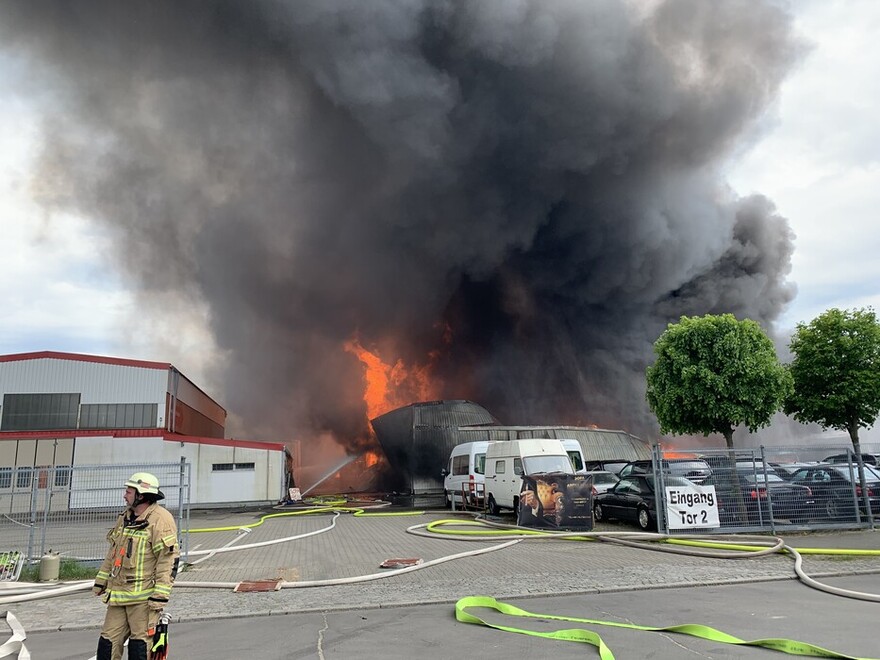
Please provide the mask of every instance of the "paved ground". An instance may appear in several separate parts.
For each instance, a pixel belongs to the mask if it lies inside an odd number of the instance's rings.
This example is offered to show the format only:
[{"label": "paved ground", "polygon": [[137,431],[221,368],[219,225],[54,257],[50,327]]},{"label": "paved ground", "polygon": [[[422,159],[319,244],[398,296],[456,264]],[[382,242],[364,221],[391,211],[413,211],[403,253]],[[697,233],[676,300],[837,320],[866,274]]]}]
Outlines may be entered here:
[{"label": "paved ground", "polygon": [[[514,634],[455,621],[453,604],[426,604],[399,608],[358,608],[346,610],[185,622],[172,624],[170,656],[177,660],[213,660],[245,657],[263,660],[375,660],[450,659],[509,660],[513,658],[568,660],[600,657],[595,647],[585,644]],[[829,595],[790,580],[699,587],[695,586],[609,593],[593,593],[521,599],[506,601],[531,612],[660,627],[686,623],[707,625],[746,640],[773,637],[810,643],[856,658],[876,658],[880,642],[876,625],[878,604]],[[574,628],[599,634],[618,659],[683,660],[778,660],[789,657],[768,649],[727,644],[669,632],[649,632],[588,623],[502,616],[493,610],[474,608],[471,612],[489,622],[543,632]],[[94,656],[98,634],[96,630],[37,632],[26,639],[33,658],[40,660],[85,660]],[[829,578],[837,587],[880,593],[880,574]]]},{"label": "paved ground", "polygon": [[[413,515],[389,517],[356,517],[352,515],[293,515],[270,518],[244,536],[233,530],[190,534],[190,551],[263,543],[261,547],[220,553],[202,561],[194,554],[189,558],[193,565],[179,575],[169,610],[179,622],[278,614],[333,611],[433,603],[451,603],[467,595],[491,595],[500,599],[600,593],[663,587],[733,584],[794,579],[792,558],[781,555],[733,560],[679,555],[597,541],[530,540],[486,554],[458,559],[405,574],[354,584],[285,589],[266,593],[236,593],[231,589],[241,580],[282,579],[292,583],[390,573],[378,565],[390,558],[421,558],[424,562],[497,545],[502,541],[460,541],[437,535],[429,539],[406,532],[409,527],[454,517],[450,512],[434,511]],[[100,627],[105,607],[87,591],[68,596],[0,606],[13,612],[29,632],[90,629]],[[880,574],[880,557],[828,556],[806,555],[803,568],[814,577],[869,574]],[[880,549],[880,532],[864,531],[801,535],[785,538],[795,548],[819,547]],[[262,516],[279,510],[194,513],[191,528],[237,527],[258,522]],[[335,522],[334,528],[310,537],[277,543],[273,541],[329,528]],[[606,525],[605,530],[636,531],[628,526]],[[456,520],[473,520],[473,515],[459,514]],[[215,588],[195,587],[205,583],[214,583]]]}]

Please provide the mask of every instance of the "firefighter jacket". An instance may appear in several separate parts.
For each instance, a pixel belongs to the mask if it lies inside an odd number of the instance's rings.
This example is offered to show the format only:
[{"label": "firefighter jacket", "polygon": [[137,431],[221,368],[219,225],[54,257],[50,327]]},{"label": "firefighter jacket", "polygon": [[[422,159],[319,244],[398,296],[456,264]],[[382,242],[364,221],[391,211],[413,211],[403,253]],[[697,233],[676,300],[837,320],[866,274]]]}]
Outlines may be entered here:
[{"label": "firefighter jacket", "polygon": [[107,536],[110,547],[95,579],[95,587],[105,589],[104,600],[111,605],[127,605],[149,601],[164,603],[168,600],[176,574],[179,558],[179,548],[175,519],[165,508],[153,503],[137,518],[131,508],[120,514],[116,524]]}]

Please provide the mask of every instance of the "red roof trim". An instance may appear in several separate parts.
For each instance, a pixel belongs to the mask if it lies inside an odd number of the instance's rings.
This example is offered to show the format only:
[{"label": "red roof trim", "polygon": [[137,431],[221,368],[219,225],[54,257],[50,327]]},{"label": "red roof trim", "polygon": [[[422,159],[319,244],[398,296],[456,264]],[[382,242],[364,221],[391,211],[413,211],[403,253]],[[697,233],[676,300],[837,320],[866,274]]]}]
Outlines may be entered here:
[{"label": "red roof trim", "polygon": [[286,446],[282,443],[255,441],[247,440],[189,436],[169,433],[162,434],[165,441],[212,445],[230,447],[235,447],[276,451],[283,451]]},{"label": "red roof trim", "polygon": [[162,370],[169,370],[173,366],[169,363],[100,356],[81,354],[50,351],[0,355],[0,362],[9,362],[40,359],[55,359],[87,362]]},{"label": "red roof trim", "polygon": [[161,438],[165,441],[174,442],[182,442],[188,444],[202,444],[274,451],[284,451],[285,447],[283,443],[268,442],[234,439],[225,439],[182,435],[167,432],[162,429],[116,429],[80,430],[71,430],[12,431],[0,431],[0,440],[60,438],[94,437],[133,438],[144,437]]}]

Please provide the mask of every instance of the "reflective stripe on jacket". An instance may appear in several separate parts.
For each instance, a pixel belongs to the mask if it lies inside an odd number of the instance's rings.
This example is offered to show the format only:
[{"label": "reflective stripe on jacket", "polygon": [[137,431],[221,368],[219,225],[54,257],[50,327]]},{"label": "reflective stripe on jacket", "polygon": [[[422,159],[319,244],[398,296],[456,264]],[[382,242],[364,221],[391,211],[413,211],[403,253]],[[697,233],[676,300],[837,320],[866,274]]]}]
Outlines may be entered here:
[{"label": "reflective stripe on jacket", "polygon": [[162,600],[168,600],[174,580],[179,552],[176,524],[172,515],[160,505],[152,503],[139,518],[133,519],[131,509],[120,515],[116,524],[107,536],[110,547],[96,577],[96,584],[104,584],[109,595],[107,602],[112,605],[125,605],[147,601],[152,597]]}]

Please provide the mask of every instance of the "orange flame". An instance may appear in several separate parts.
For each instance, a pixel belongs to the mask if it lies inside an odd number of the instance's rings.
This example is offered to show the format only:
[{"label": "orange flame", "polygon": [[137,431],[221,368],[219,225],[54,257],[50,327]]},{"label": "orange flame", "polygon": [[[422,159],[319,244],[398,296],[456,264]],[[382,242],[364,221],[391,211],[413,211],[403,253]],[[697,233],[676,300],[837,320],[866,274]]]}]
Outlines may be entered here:
[{"label": "orange flame", "polygon": [[377,452],[373,451],[369,451],[364,454],[365,467],[371,467],[379,463],[380,459],[381,458]]},{"label": "orange flame", "polygon": [[364,366],[365,388],[363,398],[367,406],[367,417],[371,419],[391,410],[418,401],[424,401],[438,398],[439,384],[432,381],[431,374],[435,362],[440,352],[430,352],[427,364],[407,367],[400,358],[392,365],[383,362],[377,352],[372,352],[363,347],[358,338],[344,342],[344,349],[358,358]]}]

